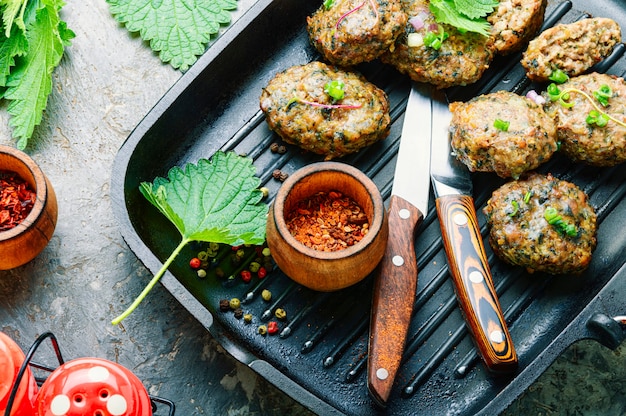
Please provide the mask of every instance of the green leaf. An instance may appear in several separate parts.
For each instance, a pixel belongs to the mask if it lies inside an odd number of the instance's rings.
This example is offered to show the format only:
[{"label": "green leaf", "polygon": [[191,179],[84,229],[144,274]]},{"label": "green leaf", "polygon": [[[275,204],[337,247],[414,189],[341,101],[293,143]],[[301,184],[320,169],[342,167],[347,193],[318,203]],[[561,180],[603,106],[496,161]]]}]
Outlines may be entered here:
[{"label": "green leaf", "polygon": [[0,87],[6,87],[8,78],[12,68],[15,66],[15,58],[18,56],[22,56],[27,52],[28,42],[23,31],[22,31],[16,27],[13,27],[10,38],[5,37],[4,32],[0,32]]},{"label": "green leaf", "polygon": [[176,227],[184,239],[237,245],[246,244],[263,244],[265,237],[267,206],[259,203],[263,197],[262,193],[258,188],[261,181],[255,176],[255,169],[250,158],[241,157],[232,152],[217,152],[211,160],[201,159],[197,165],[187,164],[184,169],[177,167],[171,169],[168,174],[168,178],[156,178],[153,184],[143,182],[140,189],[143,195],[165,215]]},{"label": "green leaf", "polygon": [[456,9],[459,13],[464,15],[471,19],[475,19],[485,17],[493,12],[498,5],[500,0],[454,0],[454,2]]},{"label": "green leaf", "polygon": [[22,31],[26,30],[24,22],[24,15],[27,3],[27,0],[0,0],[0,5],[3,9],[2,14],[2,21],[5,31],[5,37],[9,38],[14,24]]},{"label": "green leaf", "polygon": [[217,152],[211,160],[202,159],[196,164],[188,164],[182,169],[176,166],[170,170],[166,178],[157,177],[153,183],[142,182],[140,186],[140,191],[148,201],[173,223],[182,236],[181,242],[142,292],[126,311],[111,322],[116,325],[131,314],[158,281],[186,244],[192,241],[198,241],[239,245],[244,244],[259,245],[264,242],[268,208],[266,204],[261,202],[264,193],[259,189],[260,181],[255,175],[255,170],[251,159],[239,156],[232,152]]},{"label": "green leaf", "polygon": [[455,27],[461,31],[475,32],[485,36],[489,36],[491,29],[491,25],[484,19],[471,19],[461,13],[457,10],[453,0],[431,0],[428,7],[438,23],[444,23]]},{"label": "green leaf", "polygon": [[41,122],[42,116],[47,104],[47,100],[52,88],[52,72],[59,63],[63,55],[64,49],[64,43],[59,34],[60,19],[59,13],[62,2],[51,0],[41,2],[30,18],[27,10],[26,31],[26,37],[28,44],[27,52],[16,61],[16,65],[8,77],[6,85],[7,89],[4,98],[10,100],[7,110],[12,117],[9,122],[13,128],[13,137],[18,139],[17,145],[18,149],[24,149],[36,126]]},{"label": "green leaf", "polygon": [[236,9],[237,5],[236,0],[123,0],[107,0],[112,14],[120,22],[126,25],[127,29],[132,32],[139,32],[142,39],[149,42],[151,49],[158,53],[161,60],[183,71],[187,70],[205,50],[212,36],[217,34],[221,26],[230,23],[231,19],[230,10]]}]

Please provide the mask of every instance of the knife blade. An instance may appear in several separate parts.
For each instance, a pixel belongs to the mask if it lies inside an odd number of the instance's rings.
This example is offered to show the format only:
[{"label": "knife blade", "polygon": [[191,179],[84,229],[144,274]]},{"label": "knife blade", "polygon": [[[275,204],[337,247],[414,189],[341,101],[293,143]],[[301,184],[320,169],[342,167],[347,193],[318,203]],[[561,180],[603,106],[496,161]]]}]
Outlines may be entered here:
[{"label": "knife blade", "polygon": [[416,229],[427,214],[430,185],[429,169],[430,165],[431,118],[429,94],[430,88],[412,82],[404,118],[391,195],[388,208],[389,236],[386,251],[379,265],[373,293],[368,350],[368,390],[376,403],[384,407],[391,392],[404,350],[408,329],[412,316],[417,284],[417,265],[414,244]]},{"label": "knife blade", "polygon": [[469,171],[452,153],[449,127],[452,116],[444,92],[434,91],[431,109],[433,118],[431,156],[431,178],[435,196],[435,203],[440,223],[445,251],[457,298],[469,329],[474,339],[480,355],[488,370],[495,373],[509,373],[517,368],[517,355],[496,293],[477,218],[472,193],[472,182]]}]

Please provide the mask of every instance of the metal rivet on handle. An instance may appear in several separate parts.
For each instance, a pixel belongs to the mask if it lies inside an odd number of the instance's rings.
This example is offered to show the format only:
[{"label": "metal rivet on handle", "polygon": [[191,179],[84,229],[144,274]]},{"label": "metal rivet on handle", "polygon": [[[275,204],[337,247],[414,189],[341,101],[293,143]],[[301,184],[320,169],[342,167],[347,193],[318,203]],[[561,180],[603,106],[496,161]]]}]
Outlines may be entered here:
[{"label": "metal rivet on handle", "polygon": [[396,266],[401,266],[404,264],[404,260],[402,256],[397,255],[392,258],[392,263]]},{"label": "metal rivet on handle", "polygon": [[481,272],[477,271],[473,271],[469,274],[469,278],[471,282],[477,284],[477,283],[481,283],[483,280],[483,276]]},{"label": "metal rivet on handle", "polygon": [[455,214],[453,218],[454,223],[458,225],[458,226],[462,226],[466,224],[467,224],[468,220],[467,216],[461,213],[457,213],[459,214]]},{"label": "metal rivet on handle", "polygon": [[490,340],[495,343],[501,343],[505,341],[505,337],[503,332],[498,330],[491,332],[489,335]]},{"label": "metal rivet on handle", "polygon": [[376,370],[376,375],[379,380],[383,380],[387,379],[389,375],[388,370],[387,370],[384,368],[380,368]]},{"label": "metal rivet on handle", "polygon": [[410,211],[407,209],[400,209],[398,213],[399,217],[403,219],[408,219],[410,216]]}]

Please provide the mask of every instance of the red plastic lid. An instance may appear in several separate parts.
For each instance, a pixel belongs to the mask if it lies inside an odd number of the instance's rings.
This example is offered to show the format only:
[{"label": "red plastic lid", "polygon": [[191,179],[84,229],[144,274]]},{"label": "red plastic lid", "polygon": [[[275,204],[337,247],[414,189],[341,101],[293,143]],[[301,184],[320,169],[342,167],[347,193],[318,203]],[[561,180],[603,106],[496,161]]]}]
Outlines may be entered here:
[{"label": "red plastic lid", "polygon": [[152,416],[152,409],[150,399],[146,390],[142,383],[132,372],[120,365],[107,360],[96,358],[80,358],[65,363],[53,371],[41,387],[36,402],[36,416]]},{"label": "red plastic lid", "polygon": [[[0,415],[4,415],[13,386],[17,380],[19,370],[25,359],[25,355],[17,344],[9,337],[0,331]],[[11,416],[30,416],[34,415],[34,400],[37,393],[37,386],[33,374],[28,368],[23,376],[11,409]]]}]

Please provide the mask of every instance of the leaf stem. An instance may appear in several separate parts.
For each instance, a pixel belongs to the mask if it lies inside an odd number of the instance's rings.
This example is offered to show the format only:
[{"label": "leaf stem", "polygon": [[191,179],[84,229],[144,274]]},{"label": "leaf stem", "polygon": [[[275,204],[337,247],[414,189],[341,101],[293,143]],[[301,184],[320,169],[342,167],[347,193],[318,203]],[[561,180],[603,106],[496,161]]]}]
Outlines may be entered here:
[{"label": "leaf stem", "polygon": [[180,252],[191,240],[187,239],[183,239],[163,264],[159,271],[154,276],[135,300],[124,312],[111,321],[112,325],[117,325],[134,311],[164,274]]}]

